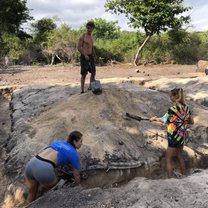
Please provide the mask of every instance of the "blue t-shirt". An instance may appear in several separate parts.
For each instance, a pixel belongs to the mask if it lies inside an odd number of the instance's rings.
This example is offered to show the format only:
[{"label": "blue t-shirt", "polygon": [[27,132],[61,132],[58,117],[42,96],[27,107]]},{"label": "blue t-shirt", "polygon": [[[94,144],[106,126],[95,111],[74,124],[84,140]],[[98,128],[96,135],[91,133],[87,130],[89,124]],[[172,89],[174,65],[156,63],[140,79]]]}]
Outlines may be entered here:
[{"label": "blue t-shirt", "polygon": [[58,153],[58,166],[63,166],[69,164],[71,164],[74,169],[80,170],[80,158],[78,153],[74,147],[72,145],[65,141],[59,140],[61,141],[56,141],[52,143],[49,147],[57,151]]}]

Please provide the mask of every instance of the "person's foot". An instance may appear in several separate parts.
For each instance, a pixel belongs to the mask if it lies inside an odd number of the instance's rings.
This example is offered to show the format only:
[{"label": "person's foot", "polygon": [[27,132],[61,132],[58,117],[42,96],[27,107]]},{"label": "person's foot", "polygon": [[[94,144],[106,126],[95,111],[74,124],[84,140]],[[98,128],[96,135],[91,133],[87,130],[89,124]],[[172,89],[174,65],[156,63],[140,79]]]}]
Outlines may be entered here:
[{"label": "person's foot", "polygon": [[80,94],[83,94],[85,92],[83,91],[82,90]]},{"label": "person's foot", "polygon": [[92,90],[90,86],[88,89],[88,90]]}]

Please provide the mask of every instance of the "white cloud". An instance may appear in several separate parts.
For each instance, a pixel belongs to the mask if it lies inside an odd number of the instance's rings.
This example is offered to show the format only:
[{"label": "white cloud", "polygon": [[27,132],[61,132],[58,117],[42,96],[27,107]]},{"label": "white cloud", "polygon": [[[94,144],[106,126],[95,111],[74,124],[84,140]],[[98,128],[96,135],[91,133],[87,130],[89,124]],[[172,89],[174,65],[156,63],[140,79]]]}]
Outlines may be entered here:
[{"label": "white cloud", "polygon": [[[62,22],[69,24],[73,28],[77,29],[82,25],[88,20],[92,18],[97,18],[101,17],[109,21],[112,20],[117,20],[120,27],[125,30],[133,30],[127,25],[128,20],[122,15],[117,16],[105,11],[104,5],[106,1],[104,0],[58,0],[60,1],[54,0],[28,0],[27,3],[28,6],[31,10],[31,15],[36,19],[34,20],[40,19],[44,17],[49,17],[58,16]],[[193,6],[193,10],[187,13],[191,15],[192,21],[191,23],[193,26],[192,30],[207,30],[208,21],[207,14],[208,4],[207,0],[184,0],[184,4],[189,6]]]}]

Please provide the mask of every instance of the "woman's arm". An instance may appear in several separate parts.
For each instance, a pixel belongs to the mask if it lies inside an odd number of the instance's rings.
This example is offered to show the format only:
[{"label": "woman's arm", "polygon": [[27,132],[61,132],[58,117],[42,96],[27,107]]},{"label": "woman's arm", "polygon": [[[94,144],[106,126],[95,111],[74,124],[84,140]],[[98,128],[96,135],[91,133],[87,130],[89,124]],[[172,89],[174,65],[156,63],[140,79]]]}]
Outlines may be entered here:
[{"label": "woman's arm", "polygon": [[151,122],[158,122],[163,123],[165,122],[161,119],[163,118],[157,117],[153,117],[148,120]]},{"label": "woman's arm", "polygon": [[75,185],[79,185],[80,183],[80,171],[76,169],[73,168],[72,172],[75,180]]},{"label": "woman's arm", "polygon": [[193,125],[194,124],[194,120],[192,115],[190,115],[190,117],[189,124]]}]

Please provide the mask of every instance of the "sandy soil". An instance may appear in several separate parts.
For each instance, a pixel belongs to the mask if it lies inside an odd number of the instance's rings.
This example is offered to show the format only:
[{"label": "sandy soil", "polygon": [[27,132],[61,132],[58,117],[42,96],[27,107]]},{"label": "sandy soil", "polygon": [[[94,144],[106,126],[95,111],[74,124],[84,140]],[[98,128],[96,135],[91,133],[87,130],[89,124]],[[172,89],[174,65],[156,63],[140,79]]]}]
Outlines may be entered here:
[{"label": "sandy soil", "polygon": [[[75,66],[67,65],[65,66],[45,66],[41,67],[35,66],[16,66],[6,69],[0,69],[0,86],[11,86],[28,85],[39,84],[43,85],[48,84],[63,84],[80,83],[80,66]],[[203,73],[196,73],[196,65],[154,65],[140,66],[136,67],[131,64],[123,64],[121,65],[115,65],[111,66],[97,67],[97,79],[109,78],[113,78],[115,77],[119,78],[124,77],[142,77],[152,79],[157,79],[165,76],[169,78],[178,77],[191,77],[204,76]],[[87,76],[87,83],[90,77]],[[139,72],[135,71],[139,70]]]}]

